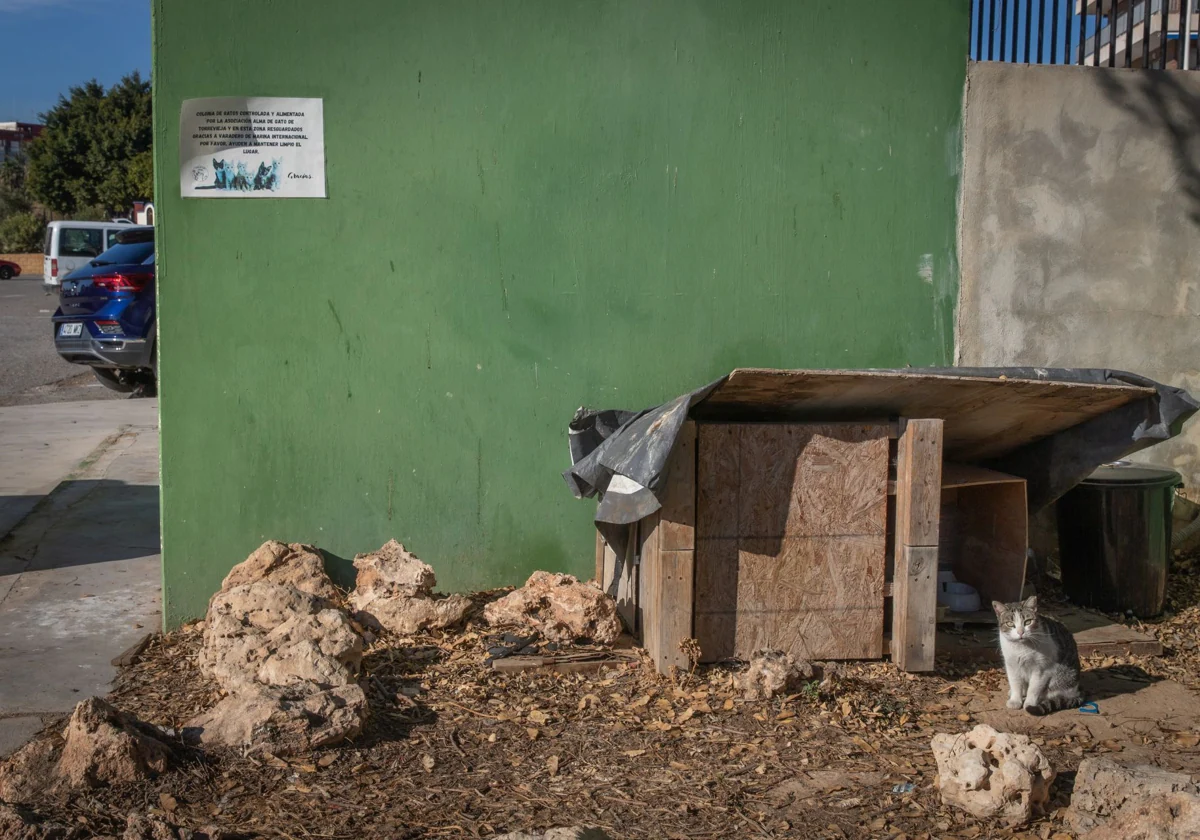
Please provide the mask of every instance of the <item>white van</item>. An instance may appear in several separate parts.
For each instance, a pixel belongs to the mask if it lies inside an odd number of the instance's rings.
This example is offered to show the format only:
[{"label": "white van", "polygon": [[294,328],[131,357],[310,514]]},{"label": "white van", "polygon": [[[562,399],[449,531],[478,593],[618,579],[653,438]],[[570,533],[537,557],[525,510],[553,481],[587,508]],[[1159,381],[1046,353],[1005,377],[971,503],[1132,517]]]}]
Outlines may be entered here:
[{"label": "white van", "polygon": [[44,239],[43,282],[46,287],[58,287],[63,277],[97,257],[115,243],[116,236],[119,232],[135,227],[131,221],[122,219],[108,222],[65,221],[53,221],[48,223]]}]

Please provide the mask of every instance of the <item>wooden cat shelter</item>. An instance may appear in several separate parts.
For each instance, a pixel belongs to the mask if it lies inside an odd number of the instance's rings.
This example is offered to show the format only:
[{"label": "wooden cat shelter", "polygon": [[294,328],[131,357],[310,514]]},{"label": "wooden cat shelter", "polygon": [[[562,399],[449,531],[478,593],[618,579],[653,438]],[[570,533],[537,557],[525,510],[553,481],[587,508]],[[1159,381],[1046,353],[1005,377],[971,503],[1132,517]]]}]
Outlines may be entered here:
[{"label": "wooden cat shelter", "polygon": [[[979,380],[974,401],[960,386],[941,403],[928,382],[919,402],[941,416],[908,419],[810,420],[813,413],[844,417],[889,403],[878,392],[896,382],[852,383],[863,394],[861,410],[845,397],[845,383],[822,404],[819,389],[832,384],[768,371],[737,371],[684,426],[670,457],[659,511],[637,523],[623,564],[598,536],[596,575],[607,589],[620,566],[616,588],[619,612],[661,670],[690,665],[680,642],[694,637],[703,663],[750,656],[759,649],[779,649],[810,660],[882,658],[887,653],[905,671],[934,669],[939,555],[960,580],[978,589],[982,603],[1017,600],[1023,587],[1027,552],[1026,481],[971,464],[1046,434],[1048,425],[1064,428],[1084,418],[1107,395],[1018,386],[1053,383],[1013,383],[1004,397],[991,380]],[[753,415],[768,420],[740,421],[738,407],[753,404]]]}]

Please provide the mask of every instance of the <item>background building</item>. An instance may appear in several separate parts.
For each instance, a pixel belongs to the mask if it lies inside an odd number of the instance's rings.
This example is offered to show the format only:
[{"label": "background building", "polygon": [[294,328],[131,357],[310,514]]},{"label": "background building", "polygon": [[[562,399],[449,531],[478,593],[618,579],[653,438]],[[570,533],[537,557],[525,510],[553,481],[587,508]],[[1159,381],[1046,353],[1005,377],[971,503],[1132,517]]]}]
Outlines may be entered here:
[{"label": "background building", "polygon": [[0,161],[17,156],[24,146],[40,135],[44,127],[38,124],[18,122],[0,122]]}]

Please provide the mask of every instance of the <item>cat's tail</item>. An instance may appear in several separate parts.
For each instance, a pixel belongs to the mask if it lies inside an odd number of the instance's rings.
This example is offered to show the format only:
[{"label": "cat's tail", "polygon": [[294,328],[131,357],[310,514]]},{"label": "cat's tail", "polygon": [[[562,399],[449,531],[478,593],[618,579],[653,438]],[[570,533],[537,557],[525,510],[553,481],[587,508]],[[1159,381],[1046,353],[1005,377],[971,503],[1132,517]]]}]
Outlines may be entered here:
[{"label": "cat's tail", "polygon": [[1062,710],[1082,707],[1084,700],[1082,694],[1077,690],[1073,692],[1049,696],[1041,703],[1034,706],[1026,706],[1025,711],[1031,715],[1042,716]]}]

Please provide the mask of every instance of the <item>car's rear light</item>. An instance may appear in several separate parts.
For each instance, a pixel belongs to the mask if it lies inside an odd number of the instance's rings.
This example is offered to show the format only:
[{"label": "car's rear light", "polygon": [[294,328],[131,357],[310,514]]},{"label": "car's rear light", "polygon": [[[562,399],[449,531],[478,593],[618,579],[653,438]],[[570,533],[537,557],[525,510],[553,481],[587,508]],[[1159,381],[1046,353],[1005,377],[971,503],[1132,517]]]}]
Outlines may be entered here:
[{"label": "car's rear light", "polygon": [[122,334],[122,330],[118,321],[112,320],[98,320],[94,322],[101,333],[108,335],[117,335]]},{"label": "car's rear light", "polygon": [[51,258],[51,268],[50,272],[52,277],[58,277],[58,262],[56,258]]},{"label": "car's rear light", "polygon": [[110,291],[140,291],[153,281],[153,275],[149,273],[135,272],[118,272],[93,276],[92,281],[94,287]]}]

